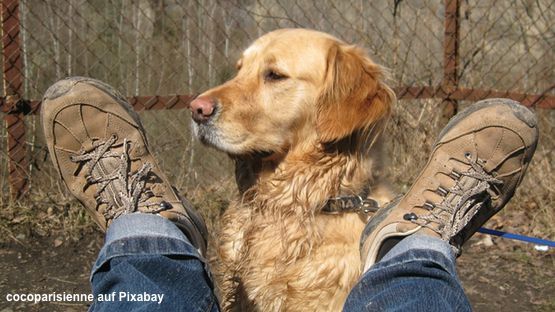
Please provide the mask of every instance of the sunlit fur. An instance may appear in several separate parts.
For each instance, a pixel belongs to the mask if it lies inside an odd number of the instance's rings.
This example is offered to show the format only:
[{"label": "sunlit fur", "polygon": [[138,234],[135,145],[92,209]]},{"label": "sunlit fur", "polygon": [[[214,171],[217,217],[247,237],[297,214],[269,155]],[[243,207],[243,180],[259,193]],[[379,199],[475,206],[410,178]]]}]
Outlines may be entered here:
[{"label": "sunlit fur", "polygon": [[[236,175],[240,196],[224,213],[219,241],[217,277],[223,294],[222,305],[226,310],[249,311],[339,311],[361,272],[359,241],[366,219],[355,213],[331,215],[321,213],[321,208],[328,198],[340,195],[362,194],[370,186],[370,196],[383,203],[391,198],[390,190],[381,183],[380,168],[382,161],[378,136],[382,131],[396,96],[384,82],[384,73],[381,67],[372,62],[361,48],[346,44],[327,34],[304,29],[285,29],[272,32],[258,39],[243,54],[238,63],[238,74],[233,79],[202,94],[216,101],[216,113],[208,123],[195,126],[197,134],[202,141],[228,153],[236,162]],[[269,70],[282,75],[283,79],[268,79]]]}]

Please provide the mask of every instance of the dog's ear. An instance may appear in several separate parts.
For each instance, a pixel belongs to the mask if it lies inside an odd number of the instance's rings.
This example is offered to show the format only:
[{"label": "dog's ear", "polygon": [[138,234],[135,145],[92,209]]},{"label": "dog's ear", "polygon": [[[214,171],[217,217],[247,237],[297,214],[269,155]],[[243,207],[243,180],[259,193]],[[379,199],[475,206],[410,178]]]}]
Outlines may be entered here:
[{"label": "dog's ear", "polygon": [[383,69],[371,61],[364,51],[358,47],[339,44],[333,44],[328,53],[326,75],[318,106],[317,131],[322,142],[330,142],[339,140],[359,130],[369,130],[375,125],[380,123],[389,116],[392,104],[395,100],[395,94],[383,81],[385,77]]}]

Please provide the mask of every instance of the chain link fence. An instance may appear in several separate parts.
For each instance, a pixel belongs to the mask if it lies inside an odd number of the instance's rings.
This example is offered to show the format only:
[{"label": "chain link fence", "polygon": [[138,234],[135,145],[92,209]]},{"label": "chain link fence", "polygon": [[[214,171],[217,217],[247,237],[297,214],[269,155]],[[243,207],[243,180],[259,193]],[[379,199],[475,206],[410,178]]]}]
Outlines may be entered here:
[{"label": "chain link fence", "polygon": [[[551,0],[432,0],[350,1],[251,0],[12,0],[3,2],[3,44],[5,81],[7,59],[20,64],[14,67],[22,82],[15,87],[8,82],[2,86],[5,127],[1,127],[0,164],[2,200],[8,195],[11,152],[13,147],[8,139],[15,128],[27,130],[15,142],[26,147],[22,152],[27,160],[18,163],[27,178],[30,192],[49,192],[53,189],[62,189],[48,158],[36,113],[41,96],[49,85],[66,76],[80,75],[94,77],[112,85],[130,98],[143,119],[152,146],[162,165],[178,188],[194,196],[215,192],[233,193],[232,164],[224,155],[201,146],[192,138],[189,113],[185,109],[154,110],[150,108],[184,107],[189,97],[233,77],[235,63],[243,49],[259,36],[271,30],[287,27],[306,27],[328,32],[347,42],[364,46],[376,62],[390,69],[392,85],[400,98],[390,129],[391,177],[401,189],[409,183],[425,160],[430,145],[444,123],[440,108],[443,101],[457,102],[462,106],[482,98],[497,96],[511,97],[537,109],[542,125],[542,137],[535,164],[527,178],[523,201],[536,201],[537,207],[553,201],[555,168],[550,158],[554,147],[553,134],[555,97],[555,3]],[[16,94],[20,103],[28,103],[31,114],[24,116],[22,110],[10,113],[9,96]],[[544,199],[533,199],[529,190],[539,190]],[[7,17],[12,17],[19,13],[17,24],[7,24]],[[7,50],[16,40],[18,51]],[[9,121],[15,115],[22,120]]]},{"label": "chain link fence", "polygon": [[[394,86],[436,86],[441,84],[443,76],[445,1],[433,0],[397,1],[344,1],[254,0],[250,1],[220,0],[173,1],[125,0],[110,1],[82,0],[50,1],[20,0],[20,19],[24,85],[24,98],[37,100],[51,83],[66,76],[77,75],[92,76],[110,83],[127,95],[193,94],[229,79],[233,75],[236,58],[247,45],[261,35],[274,29],[288,27],[308,27],[328,32],[346,41],[365,46],[376,61],[392,70]],[[537,94],[553,93],[555,57],[554,53],[555,3],[548,1],[503,0],[499,1],[459,1],[459,22],[460,26],[458,78],[464,87]]]}]

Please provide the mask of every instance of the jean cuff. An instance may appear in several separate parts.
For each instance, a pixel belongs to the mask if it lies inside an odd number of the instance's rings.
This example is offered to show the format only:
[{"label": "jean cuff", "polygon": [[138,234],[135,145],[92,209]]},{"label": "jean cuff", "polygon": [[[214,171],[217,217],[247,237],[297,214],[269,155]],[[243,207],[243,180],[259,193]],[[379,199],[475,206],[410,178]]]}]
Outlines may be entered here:
[{"label": "jean cuff", "polygon": [[444,255],[449,260],[455,261],[456,257],[450,245],[445,241],[439,238],[427,235],[419,234],[414,234],[403,239],[392,248],[379,262],[387,261],[403,253],[416,249],[430,250],[438,252]]},{"label": "jean cuff", "polygon": [[127,239],[135,237],[150,237],[154,236],[172,238],[191,244],[187,238],[175,224],[167,219],[159,215],[140,213],[132,213],[121,216],[113,221],[107,231],[105,239],[105,245],[108,245],[115,241],[122,239]]},{"label": "jean cuff", "polygon": [[93,267],[91,276],[112,258],[122,256],[153,255],[174,255],[199,258],[202,262],[206,262],[200,255],[198,251],[190,242],[177,226],[167,219],[158,215],[139,213],[132,213],[118,217],[112,222],[107,231],[104,244]]}]

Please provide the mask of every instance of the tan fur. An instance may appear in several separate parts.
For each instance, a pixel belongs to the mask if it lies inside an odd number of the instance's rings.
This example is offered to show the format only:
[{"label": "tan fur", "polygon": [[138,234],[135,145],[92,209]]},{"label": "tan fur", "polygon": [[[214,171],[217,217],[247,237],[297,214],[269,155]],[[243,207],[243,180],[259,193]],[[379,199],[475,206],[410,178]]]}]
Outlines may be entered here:
[{"label": "tan fur", "polygon": [[[216,100],[216,112],[210,122],[196,129],[201,140],[226,152],[236,161],[236,175],[241,197],[224,213],[219,241],[219,267],[217,271],[223,295],[222,304],[225,310],[250,311],[339,311],[352,287],[360,275],[359,239],[366,219],[354,213],[332,215],[322,214],[320,209],[327,199],[338,195],[361,194],[368,185],[379,190],[379,200],[388,201],[391,195],[384,186],[377,186],[379,175],[376,166],[380,166],[379,144],[372,146],[383,127],[395,98],[390,88],[385,85],[383,70],[371,61],[360,48],[348,45],[327,34],[303,29],[289,29],[271,32],[260,38],[246,50],[238,63],[239,70],[237,76],[223,85],[207,91],[201,95]],[[287,78],[276,80],[266,79],[270,69]]]}]

